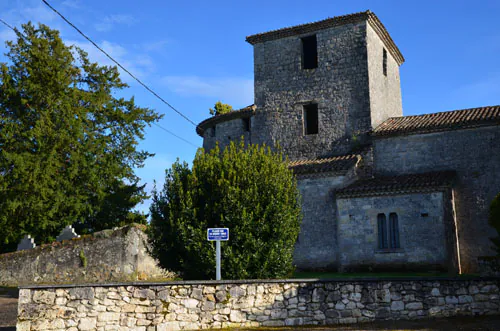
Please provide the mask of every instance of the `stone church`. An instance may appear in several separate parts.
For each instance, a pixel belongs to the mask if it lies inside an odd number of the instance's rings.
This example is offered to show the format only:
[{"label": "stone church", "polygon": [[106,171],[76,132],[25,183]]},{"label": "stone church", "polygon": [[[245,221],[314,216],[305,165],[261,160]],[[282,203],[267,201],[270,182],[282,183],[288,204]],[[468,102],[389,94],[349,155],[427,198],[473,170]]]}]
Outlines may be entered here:
[{"label": "stone church", "polygon": [[294,254],[295,263],[299,269],[352,271],[371,270],[416,270],[470,273],[477,271],[477,257],[494,253],[489,238],[497,234],[488,225],[488,208],[495,195],[500,192],[500,106],[489,106],[403,117],[399,69],[405,58],[375,13],[367,11],[253,35],[245,38],[254,48],[255,104],[240,110],[206,119],[196,128],[206,150],[212,148],[217,141],[223,148],[231,139],[240,140],[243,135],[246,143],[274,145],[278,142],[288,156],[302,195],[303,223]]}]

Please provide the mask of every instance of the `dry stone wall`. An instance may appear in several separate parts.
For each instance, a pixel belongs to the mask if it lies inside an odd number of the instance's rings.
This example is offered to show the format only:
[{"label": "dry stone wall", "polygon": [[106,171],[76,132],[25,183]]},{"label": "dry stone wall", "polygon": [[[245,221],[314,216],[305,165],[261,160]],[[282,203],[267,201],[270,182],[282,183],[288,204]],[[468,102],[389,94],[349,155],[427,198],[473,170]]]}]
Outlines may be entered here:
[{"label": "dry stone wall", "polygon": [[78,287],[40,287],[22,288],[20,292],[17,330],[135,330],[142,331],[191,330],[215,328],[249,326],[330,325],[342,323],[358,323],[379,320],[413,319],[462,315],[500,314],[499,288],[500,278],[480,279],[437,279],[333,281],[292,280],[288,281],[176,282],[160,284],[119,284],[103,286],[93,285]]},{"label": "dry stone wall", "polygon": [[128,226],[114,230],[107,230],[73,239],[40,246],[33,249],[4,254],[0,255],[0,286],[15,286],[27,284],[81,283],[146,279],[167,276],[165,272],[159,268],[155,260],[148,254],[146,234],[136,226]]}]

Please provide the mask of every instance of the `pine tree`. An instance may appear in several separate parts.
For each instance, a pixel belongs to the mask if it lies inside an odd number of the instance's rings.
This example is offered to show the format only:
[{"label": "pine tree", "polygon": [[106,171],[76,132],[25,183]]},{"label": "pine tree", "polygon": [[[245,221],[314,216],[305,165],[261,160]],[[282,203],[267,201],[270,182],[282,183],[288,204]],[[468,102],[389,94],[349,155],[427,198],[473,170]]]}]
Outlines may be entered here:
[{"label": "pine tree", "polygon": [[167,172],[166,179],[162,192],[153,192],[153,202],[151,208],[151,237],[154,255],[158,258],[162,266],[170,270],[180,271],[185,279],[200,279],[215,278],[215,252],[214,243],[207,241],[207,227],[228,227],[230,231],[230,240],[222,244],[222,277],[226,279],[271,278],[290,276],[293,270],[292,259],[293,248],[298,236],[301,216],[300,212],[299,195],[294,177],[283,160],[283,154],[272,152],[270,148],[264,146],[237,144],[232,142],[222,153],[218,147],[207,153],[199,149],[191,170],[186,163],[176,162]]},{"label": "pine tree", "polygon": [[[133,201],[141,200],[145,195],[142,187],[137,185],[138,180],[132,168],[142,166],[146,158],[153,155],[136,149],[146,126],[159,119],[159,115],[152,110],[136,106],[133,98],[126,100],[115,95],[128,86],[120,80],[117,67],[103,66],[90,62],[86,53],[78,47],[65,45],[56,30],[41,24],[37,27],[29,23],[24,25],[22,31],[17,31],[17,42],[7,42],[9,62],[0,64],[0,226],[0,251],[12,250],[23,235],[29,233],[40,243],[52,240],[63,227],[76,221],[99,223],[96,218],[110,203],[127,204],[124,213],[128,215]],[[113,200],[112,189],[130,187],[127,197],[124,193],[122,201]]]}]

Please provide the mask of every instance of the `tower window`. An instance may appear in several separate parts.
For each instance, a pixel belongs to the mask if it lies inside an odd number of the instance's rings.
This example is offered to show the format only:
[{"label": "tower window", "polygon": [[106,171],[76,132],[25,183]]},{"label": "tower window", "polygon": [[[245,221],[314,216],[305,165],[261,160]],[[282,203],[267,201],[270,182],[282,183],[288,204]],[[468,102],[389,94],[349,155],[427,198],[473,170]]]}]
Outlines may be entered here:
[{"label": "tower window", "polygon": [[216,126],[214,125],[211,129],[210,133],[211,137],[215,137],[216,135]]},{"label": "tower window", "polygon": [[385,48],[383,50],[383,72],[384,76],[387,76],[387,52]]},{"label": "tower window", "polygon": [[317,68],[318,64],[317,51],[317,40],[316,35],[312,35],[307,37],[301,38],[302,44],[302,69],[310,69]]},{"label": "tower window", "polygon": [[318,104],[309,104],[303,106],[303,110],[304,112],[303,116],[304,122],[304,135],[318,134]]},{"label": "tower window", "polygon": [[386,215],[381,213],[377,215],[378,237],[378,249],[395,249],[400,248],[399,233],[398,217],[396,213],[389,213],[389,222],[387,222]]},{"label": "tower window", "polygon": [[244,118],[242,119],[243,123],[243,128],[245,132],[249,132],[251,127],[250,120],[250,118]]}]

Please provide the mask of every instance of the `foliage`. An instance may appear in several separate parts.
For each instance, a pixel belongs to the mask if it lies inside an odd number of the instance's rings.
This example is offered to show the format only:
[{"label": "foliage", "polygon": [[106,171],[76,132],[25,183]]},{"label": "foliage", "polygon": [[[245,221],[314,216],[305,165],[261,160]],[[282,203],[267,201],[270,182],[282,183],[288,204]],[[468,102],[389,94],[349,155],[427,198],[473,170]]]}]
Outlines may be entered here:
[{"label": "foliage", "polygon": [[215,116],[225,114],[230,112],[234,110],[233,109],[231,105],[222,103],[221,101],[217,101],[215,104],[214,108],[209,108],[209,110],[210,114]]},{"label": "foliage", "polygon": [[85,268],[87,267],[87,259],[83,250],[82,248],[79,253],[79,254],[81,265],[84,269]]},{"label": "foliage", "polygon": [[101,223],[111,212],[120,223],[129,217],[130,208],[144,197],[143,187],[137,185],[138,179],[132,170],[136,167],[141,167],[150,153],[136,150],[138,140],[142,139],[145,127],[160,118],[154,111],[136,106],[133,99],[125,99],[115,95],[128,86],[121,81],[116,67],[101,66],[90,62],[86,53],[77,47],[65,45],[57,32],[44,25],[35,26],[30,23],[23,25],[23,31],[17,31],[17,41],[7,42],[8,62],[0,64],[0,199],[0,252],[14,249],[19,239],[25,234],[30,233],[39,244],[52,240],[63,227],[78,220],[92,224],[93,229],[101,227]]},{"label": "foliage", "polygon": [[500,193],[498,193],[491,203],[490,208],[489,218],[488,222],[490,226],[494,228],[497,232],[498,236],[493,238],[491,238],[492,242],[496,245],[497,255],[500,256]]},{"label": "foliage", "polygon": [[166,179],[162,192],[153,192],[153,202],[150,210],[152,218],[150,229],[150,235],[154,256],[159,259],[161,265],[167,269],[181,272],[184,279],[215,279],[215,243],[207,241],[207,228],[216,227],[228,227],[230,231],[230,240],[222,243],[222,277],[226,279],[270,278],[287,277],[293,272],[292,257],[293,250],[299,231],[301,217],[299,195],[293,175],[283,160],[282,152],[274,153],[269,147],[253,145],[245,147],[244,143],[237,144],[233,142],[221,153],[218,146],[209,152],[198,150],[191,170],[186,163],[176,162],[166,173]]}]

